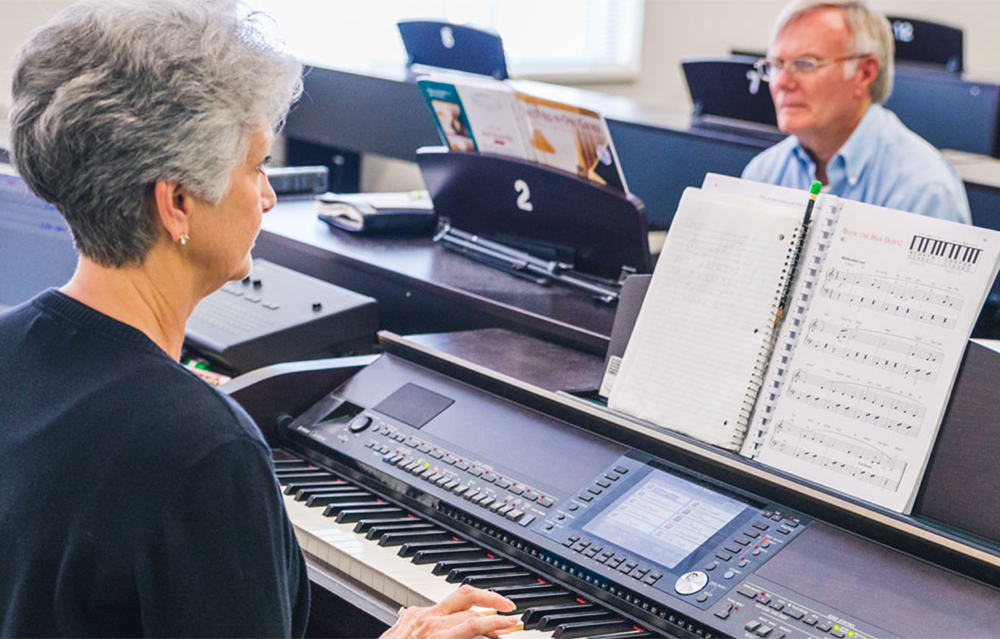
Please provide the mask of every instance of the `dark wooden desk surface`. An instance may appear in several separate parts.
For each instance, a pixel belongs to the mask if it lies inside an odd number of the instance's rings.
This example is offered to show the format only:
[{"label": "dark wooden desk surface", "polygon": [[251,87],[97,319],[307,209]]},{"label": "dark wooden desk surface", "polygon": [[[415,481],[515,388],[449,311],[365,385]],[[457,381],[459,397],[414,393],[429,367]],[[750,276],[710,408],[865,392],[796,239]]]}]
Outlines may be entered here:
[{"label": "dark wooden desk surface", "polygon": [[378,299],[382,328],[401,334],[432,333],[498,327],[576,348],[602,357],[606,351],[614,317],[614,308],[598,303],[583,293],[555,285],[541,286],[477,262],[434,244],[429,237],[368,238],[333,230],[317,219],[313,201],[280,202],[264,219],[254,255]]}]

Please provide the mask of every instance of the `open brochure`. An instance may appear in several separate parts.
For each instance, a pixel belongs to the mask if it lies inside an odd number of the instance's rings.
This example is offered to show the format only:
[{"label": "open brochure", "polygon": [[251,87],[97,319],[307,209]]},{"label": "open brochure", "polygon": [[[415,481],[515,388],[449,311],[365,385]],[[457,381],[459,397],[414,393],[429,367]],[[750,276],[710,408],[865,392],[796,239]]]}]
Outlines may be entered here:
[{"label": "open brochure", "polygon": [[[789,271],[809,193],[709,174],[702,188],[685,191],[611,391],[609,407],[732,451],[826,487],[901,512],[910,512],[940,426],[968,338],[1000,264],[1000,233],[822,195],[818,199],[796,274]],[[788,307],[780,325],[774,321],[787,277],[792,277]]]},{"label": "open brochure", "polygon": [[444,144],[454,151],[475,151],[499,154],[532,161],[571,173],[624,193],[628,191],[606,122],[598,112],[521,93],[503,81],[448,75],[428,75],[418,79],[418,84],[435,118],[435,122]]}]

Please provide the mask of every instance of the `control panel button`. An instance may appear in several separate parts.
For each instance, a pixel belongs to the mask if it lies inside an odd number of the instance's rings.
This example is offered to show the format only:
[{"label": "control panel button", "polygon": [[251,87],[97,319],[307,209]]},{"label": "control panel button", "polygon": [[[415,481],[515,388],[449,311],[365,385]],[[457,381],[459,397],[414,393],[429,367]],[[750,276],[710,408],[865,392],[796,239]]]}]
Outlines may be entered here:
[{"label": "control panel button", "polygon": [[709,596],[707,593],[703,593],[699,594],[696,600],[701,603],[702,603],[708,600]]},{"label": "control panel button", "polygon": [[356,433],[361,432],[368,428],[372,423],[372,418],[368,416],[360,416],[352,421],[349,426],[349,431]]},{"label": "control panel button", "polygon": [[496,480],[496,485],[500,488],[505,489],[510,487],[510,482],[501,478],[501,479]]},{"label": "control panel button", "polygon": [[583,494],[578,497],[581,501],[588,502],[588,503],[592,501],[593,497],[587,494]]},{"label": "control panel button", "polygon": [[819,620],[817,616],[811,616],[804,619],[803,618],[803,623],[810,626],[813,626],[817,624]]},{"label": "control panel button", "polygon": [[554,502],[550,499],[543,497],[538,500],[538,504],[543,507],[548,508],[552,506]]},{"label": "control panel button", "polygon": [[715,610],[713,614],[717,617],[721,619],[727,619],[730,615],[733,608],[733,604],[726,602]]},{"label": "control panel button", "polygon": [[759,537],[760,533],[755,530],[745,530],[742,534],[750,538],[755,539]]},{"label": "control panel button", "polygon": [[827,632],[831,630],[833,626],[829,621],[824,620],[817,623],[816,628],[824,632]]},{"label": "control panel button", "polygon": [[805,614],[800,610],[792,608],[786,608],[783,612],[791,618],[796,620],[800,620]]},{"label": "control panel button", "polygon": [[603,491],[600,487],[594,486],[592,486],[588,488],[588,492],[594,495],[599,495],[603,493]]},{"label": "control panel button", "polygon": [[771,527],[767,524],[762,522],[754,522],[752,525],[753,527],[759,529],[757,530],[765,531],[769,529]]},{"label": "control panel button", "polygon": [[699,571],[692,571],[681,576],[675,583],[674,588],[677,593],[683,595],[688,595],[693,594],[701,590],[707,585],[709,580],[707,575],[703,572]]},{"label": "control panel button", "polygon": [[713,561],[706,565],[705,565],[704,569],[706,572],[710,572],[714,570],[718,567],[718,562]]},{"label": "control panel button", "polygon": [[598,487],[604,488],[608,488],[612,485],[609,481],[602,479],[603,480],[598,480],[596,483]]},{"label": "control panel button", "polygon": [[749,585],[743,584],[737,591],[738,594],[751,599],[755,599],[759,593]]},{"label": "control panel button", "polygon": [[735,575],[735,571],[729,570],[724,573],[723,577],[728,580],[732,579]]},{"label": "control panel button", "polygon": [[838,639],[842,639],[845,637],[845,633],[842,631],[838,629],[833,629],[829,631],[831,636],[835,637]]},{"label": "control panel button", "polygon": [[624,467],[620,466],[616,466],[613,471],[619,474],[619,475],[623,475],[627,473],[628,469]]},{"label": "control panel button", "polygon": [[523,517],[522,517],[520,521],[518,522],[521,527],[526,527],[533,522],[536,518],[532,515],[528,515]]},{"label": "control panel button", "polygon": [[760,637],[769,637],[773,630],[773,627],[766,625],[761,625],[756,631],[756,635]]},{"label": "control panel button", "polygon": [[483,472],[481,469],[477,468],[472,468],[467,472],[471,475],[475,477],[479,477],[482,476]]},{"label": "control panel button", "polygon": [[752,621],[747,622],[744,627],[745,631],[750,632],[755,632],[761,625],[760,621],[754,620],[750,620]]},{"label": "control panel button", "polygon": [[604,475],[605,478],[611,481],[616,481],[620,479],[620,475],[613,473],[609,473]]},{"label": "control panel button", "polygon": [[791,529],[785,526],[781,526],[780,528],[779,526],[778,532],[787,535],[791,533]]},{"label": "control panel button", "polygon": [[521,495],[524,493],[524,489],[522,487],[518,486],[513,486],[509,488],[510,492],[515,495]]}]

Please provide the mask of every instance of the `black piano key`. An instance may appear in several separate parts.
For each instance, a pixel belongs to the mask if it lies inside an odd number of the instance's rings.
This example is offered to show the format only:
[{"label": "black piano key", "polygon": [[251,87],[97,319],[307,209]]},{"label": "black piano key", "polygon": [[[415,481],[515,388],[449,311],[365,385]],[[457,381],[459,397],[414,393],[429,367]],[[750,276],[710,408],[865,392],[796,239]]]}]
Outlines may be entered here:
[{"label": "black piano key", "polygon": [[271,449],[271,455],[272,459],[275,463],[279,462],[292,461],[304,461],[299,458],[291,454],[284,450],[278,449]]},{"label": "black piano key", "polygon": [[295,501],[306,501],[314,495],[321,494],[334,494],[350,492],[365,492],[364,490],[350,484],[344,483],[339,485],[333,485],[329,486],[323,485],[319,485],[315,487],[301,487],[295,494]]},{"label": "black piano key", "polygon": [[[343,509],[338,512],[334,520],[338,523],[353,523],[365,518],[372,516],[376,516],[380,514],[396,516],[405,514],[404,510],[392,507],[370,508],[365,508],[361,508],[347,509]],[[331,504],[327,509],[337,505]]]},{"label": "black piano key", "polygon": [[403,525],[411,522],[416,523],[425,523],[419,518],[411,516],[396,518],[380,518],[376,517],[368,519],[361,520],[354,526],[354,533],[365,534],[373,527],[385,525]]},{"label": "black piano key", "polygon": [[352,490],[340,492],[329,492],[315,493],[309,496],[305,501],[306,506],[311,507],[316,507],[334,504],[347,503],[378,499],[366,491]]},{"label": "black piano key", "polygon": [[306,480],[289,483],[285,485],[284,494],[289,495],[295,495],[298,501],[305,500],[297,498],[300,492],[312,490],[318,488],[326,487],[328,488],[346,486],[351,486],[346,481],[336,479],[330,480]]},{"label": "black piano key", "polygon": [[276,459],[272,461],[276,471],[286,471],[292,469],[311,469],[316,468],[308,462],[297,459],[290,459],[280,460]]},{"label": "black piano key", "polygon": [[461,583],[465,577],[488,574],[497,574],[516,571],[518,567],[505,561],[494,565],[471,567],[455,568],[448,572],[446,578],[446,582],[451,583]]},{"label": "black piano key", "polygon": [[276,473],[280,485],[284,486],[292,482],[301,482],[302,480],[315,479],[332,480],[336,478],[329,473],[319,470],[307,471],[285,473],[281,472]]},{"label": "black piano key", "polygon": [[550,614],[541,617],[537,624],[537,629],[541,631],[547,631],[552,630],[559,626],[569,622],[600,621],[609,621],[624,622],[621,618],[609,612],[600,610],[591,610],[593,611]]},{"label": "black piano key", "polygon": [[362,509],[366,508],[370,509],[386,507],[390,505],[383,501],[375,499],[369,499],[367,500],[357,500],[353,502],[329,504],[324,510],[324,516],[331,517],[335,517],[341,510],[352,509]]},{"label": "black piano key", "polygon": [[592,635],[586,638],[589,639],[635,639],[639,638],[648,639],[658,639],[660,635],[655,635],[646,631],[633,629],[628,631],[608,634],[596,635]]},{"label": "black piano key", "polygon": [[475,546],[468,545],[451,548],[440,548],[419,550],[411,559],[411,562],[415,564],[424,564],[437,563],[445,560],[462,559],[468,559],[486,556],[485,551]]},{"label": "black piano key", "polygon": [[468,546],[468,542],[451,539],[439,541],[423,541],[403,544],[397,554],[401,557],[411,557],[421,550],[450,549],[459,547]]},{"label": "black piano key", "polygon": [[558,591],[562,591],[559,586],[538,581],[534,583],[519,585],[507,586],[490,588],[489,590],[505,596],[517,594]]},{"label": "black piano key", "polygon": [[455,540],[454,534],[444,530],[431,528],[430,530],[401,531],[386,532],[378,539],[378,545],[384,547],[392,547],[415,542]]},{"label": "black piano key", "polygon": [[538,583],[537,577],[529,572],[518,571],[489,575],[481,575],[469,576],[464,579],[462,583],[483,589],[487,589],[496,587],[520,585],[534,583]]},{"label": "black piano key", "polygon": [[[577,601],[576,596],[565,591],[557,590],[534,592],[525,592],[509,594],[504,594],[505,597],[515,604],[514,614],[521,612],[529,608],[545,605],[553,605],[570,604]],[[493,589],[495,591],[502,589]]]},{"label": "black piano key", "polygon": [[491,566],[514,566],[503,559],[484,556],[482,557],[467,559],[458,559],[441,561],[436,564],[432,570],[433,575],[447,575],[453,570],[457,569],[474,568],[479,567],[483,568]]},{"label": "black piano key", "polygon": [[531,629],[535,627],[543,617],[550,615],[580,613],[600,610],[597,606],[593,604],[574,602],[575,603],[564,605],[550,605],[533,607],[526,610],[522,613],[521,621],[526,629]]},{"label": "black piano key", "polygon": [[617,618],[612,620],[576,621],[561,624],[553,629],[552,635],[553,639],[574,639],[591,637],[615,633],[626,632],[634,629],[634,624]]},{"label": "black piano key", "polygon": [[[383,535],[390,532],[417,531],[423,531],[432,530],[437,531],[441,530],[432,524],[416,519],[412,519],[405,523],[399,523],[384,525],[379,524],[370,526],[365,534],[367,540],[377,540]],[[355,532],[360,532],[355,526]]]}]

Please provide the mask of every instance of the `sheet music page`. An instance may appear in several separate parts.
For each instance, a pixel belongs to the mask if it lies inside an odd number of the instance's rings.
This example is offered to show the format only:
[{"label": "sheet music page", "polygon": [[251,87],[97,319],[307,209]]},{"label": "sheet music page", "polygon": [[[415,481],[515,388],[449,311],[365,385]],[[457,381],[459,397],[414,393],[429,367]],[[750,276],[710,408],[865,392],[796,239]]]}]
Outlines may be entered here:
[{"label": "sheet music page", "polygon": [[1000,233],[844,200],[797,346],[791,358],[783,392],[777,400],[770,428],[758,457],[761,462],[825,486],[898,512],[910,512],[972,328],[997,271]]},{"label": "sheet music page", "polygon": [[746,425],[770,346],[775,313],[801,213],[689,188],[685,191],[665,243],[609,399],[611,408],[730,450],[737,450]]}]

